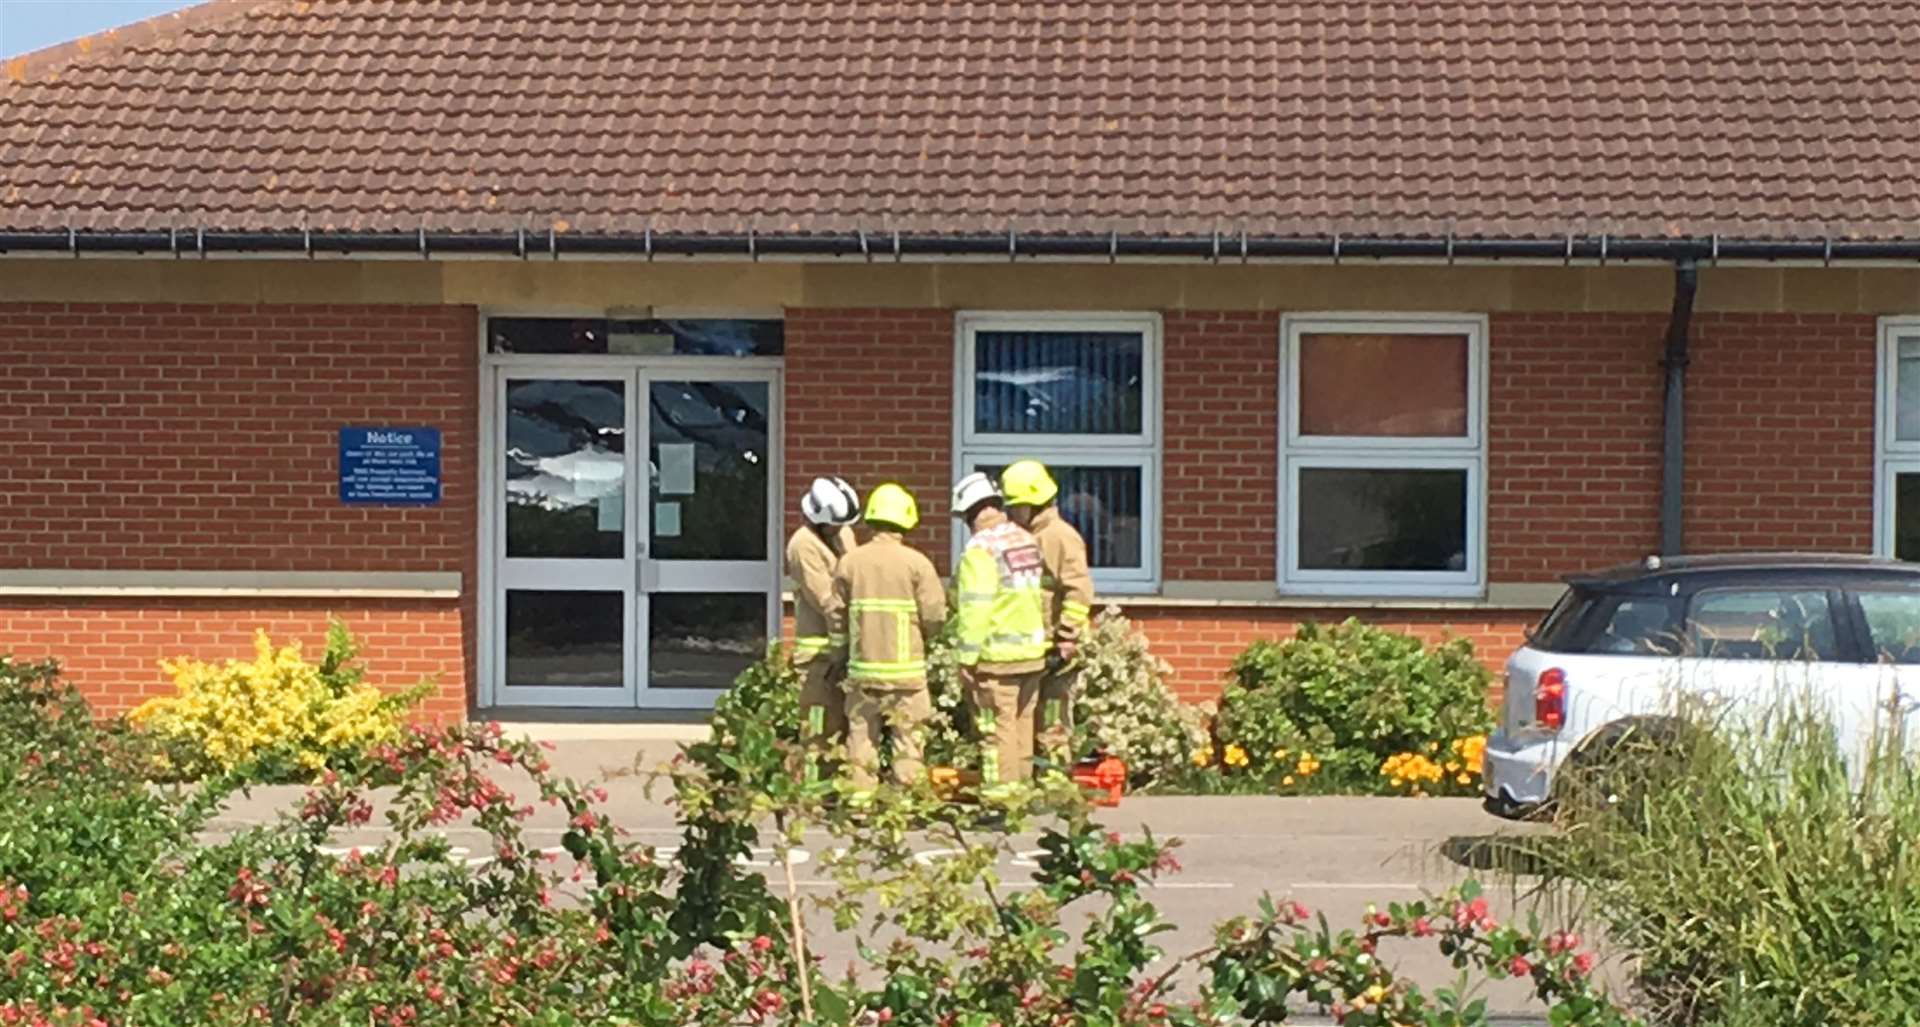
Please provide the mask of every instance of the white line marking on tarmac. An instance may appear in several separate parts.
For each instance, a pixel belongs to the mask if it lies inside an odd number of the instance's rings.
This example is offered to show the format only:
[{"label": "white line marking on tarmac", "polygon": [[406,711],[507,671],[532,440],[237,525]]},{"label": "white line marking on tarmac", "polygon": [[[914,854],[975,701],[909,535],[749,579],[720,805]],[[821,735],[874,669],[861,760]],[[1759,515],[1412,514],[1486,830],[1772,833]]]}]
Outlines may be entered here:
[{"label": "white line marking on tarmac", "polygon": [[1363,890],[1380,890],[1384,889],[1405,890],[1422,890],[1424,886],[1418,883],[1400,882],[1294,882],[1288,886],[1295,889],[1342,890],[1358,889]]}]

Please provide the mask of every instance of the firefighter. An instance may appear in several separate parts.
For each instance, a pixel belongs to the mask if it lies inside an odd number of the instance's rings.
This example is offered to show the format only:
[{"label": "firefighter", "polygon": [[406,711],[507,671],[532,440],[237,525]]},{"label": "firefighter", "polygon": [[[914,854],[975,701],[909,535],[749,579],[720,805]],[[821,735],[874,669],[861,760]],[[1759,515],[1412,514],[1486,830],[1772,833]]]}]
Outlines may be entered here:
[{"label": "firefighter", "polygon": [[848,656],[845,684],[849,725],[847,749],[855,805],[869,799],[876,784],[881,741],[891,734],[893,780],[910,785],[924,775],[923,750],[925,727],[934,714],[927,683],[926,642],[943,627],[948,610],[937,572],[928,558],[908,544],[904,538],[920,521],[913,494],[896,483],[879,485],[869,496],[863,518],[871,533],[867,542],[840,559],[832,578],[836,597],[828,634],[847,638]]},{"label": "firefighter", "polygon": [[986,475],[974,472],[954,485],[952,511],[968,525],[971,535],[954,576],[956,615],[954,638],[961,679],[981,738],[983,794],[991,796],[1009,784],[1031,778],[1035,739],[1035,709],[1048,649],[1041,551],[1033,535],[1008,518],[1000,491]]},{"label": "firefighter", "polygon": [[1021,460],[1003,470],[1000,481],[1012,519],[1030,531],[1039,545],[1044,567],[1043,586],[1047,594],[1047,623],[1052,647],[1040,686],[1037,743],[1048,760],[1063,768],[1072,756],[1072,701],[1081,670],[1076,648],[1089,626],[1094,597],[1087,548],[1082,536],[1060,513],[1055,502],[1059,489],[1046,467],[1036,460]]},{"label": "firefighter", "polygon": [[805,523],[792,534],[785,550],[786,572],[794,587],[794,629],[793,663],[803,676],[799,697],[803,734],[811,750],[806,771],[810,779],[817,773],[816,760],[820,750],[845,742],[847,723],[844,693],[841,686],[846,660],[846,638],[833,635],[828,625],[838,601],[833,585],[833,573],[840,559],[857,546],[851,526],[859,510],[857,493],[839,478],[816,478],[799,503]]}]

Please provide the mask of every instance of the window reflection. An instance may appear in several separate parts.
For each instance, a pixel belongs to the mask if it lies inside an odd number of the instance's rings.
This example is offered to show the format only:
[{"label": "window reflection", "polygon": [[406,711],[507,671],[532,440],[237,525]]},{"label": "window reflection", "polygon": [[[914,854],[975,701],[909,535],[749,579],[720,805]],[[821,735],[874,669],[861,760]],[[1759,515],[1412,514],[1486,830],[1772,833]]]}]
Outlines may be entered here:
[{"label": "window reflection", "polygon": [[618,688],[624,684],[624,598],[621,592],[597,591],[509,590],[506,594],[505,683],[511,687],[573,687]]},{"label": "window reflection", "polygon": [[651,508],[649,516],[652,555],[657,559],[766,560],[770,461],[769,386],[764,382],[656,381],[649,387]]},{"label": "window reflection", "polygon": [[754,319],[636,319],[515,317],[488,319],[488,352],[499,354],[570,355],[606,355],[780,356],[784,351],[784,322]]},{"label": "window reflection", "polygon": [[742,673],[765,655],[768,644],[768,596],[764,593],[656,593],[650,597],[649,625],[649,687],[664,689],[725,689]]},{"label": "window reflection", "polygon": [[511,558],[618,558],[623,555],[625,396],[622,381],[537,379],[508,381],[505,470],[506,555]]},{"label": "window reflection", "polygon": [[1297,474],[1299,568],[1306,570],[1460,571],[1466,567],[1467,471],[1444,469],[1303,468]]},{"label": "window reflection", "polygon": [[975,429],[981,433],[1132,435],[1143,431],[1143,337],[1135,332],[979,331],[974,335]]}]

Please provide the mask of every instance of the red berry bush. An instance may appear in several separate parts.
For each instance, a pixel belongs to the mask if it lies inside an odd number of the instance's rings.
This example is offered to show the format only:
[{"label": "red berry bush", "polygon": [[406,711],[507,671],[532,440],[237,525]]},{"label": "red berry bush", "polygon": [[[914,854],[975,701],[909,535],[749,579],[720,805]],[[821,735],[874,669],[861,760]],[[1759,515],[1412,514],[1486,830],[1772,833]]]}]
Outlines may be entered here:
[{"label": "red berry bush", "polygon": [[[1387,938],[1427,939],[1474,972],[1529,978],[1557,1024],[1628,1023],[1588,979],[1593,960],[1573,937],[1496,923],[1473,890],[1371,913],[1357,929],[1338,931],[1293,902],[1271,902],[1223,926],[1208,950],[1169,960],[1152,942],[1168,927],[1143,887],[1178,868],[1170,845],[1101,831],[1071,786],[1029,789],[995,811],[1005,823],[988,830],[929,790],[892,791],[852,812],[834,786],[802,774],[790,671],[773,661],[747,674],[715,715],[713,741],[692,746],[659,780],[679,814],[683,835],[673,860],[631,839],[605,814],[604,793],[554,776],[543,749],[488,727],[412,731],[376,752],[365,772],[325,774],[274,822],[222,834],[217,811],[247,780],[232,776],[158,788],[140,779],[149,741],[117,724],[99,724],[48,667],[0,664],[0,1027],[163,1024],[412,1027],[498,1025],[914,1025],[918,1027],[1150,1027],[1281,1022],[1291,1012],[1322,1008],[1347,1024],[1482,1023],[1485,1008],[1398,978],[1376,953]],[[771,879],[741,861],[757,845],[785,853],[808,831],[836,838],[826,870],[841,886],[804,904],[790,872]],[[831,979],[808,943],[825,919],[860,936],[913,939],[861,950],[861,965]],[[1045,854],[1029,888],[1015,890],[996,878],[1009,829],[1037,829]],[[484,835],[489,851],[474,859],[455,852],[444,832],[453,825]],[[567,825],[557,848],[530,842],[528,823],[539,815]],[[932,836],[958,855],[930,862],[914,858],[914,842]],[[343,848],[340,834],[382,824],[379,843]],[[1087,913],[1077,933],[1068,932],[1069,913]]]}]

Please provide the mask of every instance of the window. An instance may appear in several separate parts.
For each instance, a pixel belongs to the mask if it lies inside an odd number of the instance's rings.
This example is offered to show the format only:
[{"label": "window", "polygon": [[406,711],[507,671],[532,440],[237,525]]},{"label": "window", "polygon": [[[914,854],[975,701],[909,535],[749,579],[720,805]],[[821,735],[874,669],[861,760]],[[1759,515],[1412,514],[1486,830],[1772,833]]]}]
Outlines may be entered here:
[{"label": "window", "polygon": [[1822,661],[1838,659],[1838,644],[1828,594],[1819,590],[1716,590],[1699,593],[1692,601],[1687,624],[1689,652],[1704,659],[1786,661]]},{"label": "window", "polygon": [[1280,582],[1283,590],[1295,593],[1476,596],[1484,589],[1485,319],[1471,316],[1381,316],[1311,315],[1286,318],[1283,323]]},{"label": "window", "polygon": [[1904,665],[1920,664],[1920,594],[1908,592],[1859,592],[1857,598],[1867,626],[1874,652],[1874,661]]},{"label": "window", "polygon": [[784,322],[777,320],[721,319],[662,319],[628,320],[582,317],[494,317],[487,319],[487,352],[497,355],[576,356],[589,355],[708,356],[781,356],[784,351]]},{"label": "window", "polygon": [[1883,319],[1880,331],[1879,403],[1880,413],[1876,434],[1876,553],[1909,561],[1920,560],[1920,319]]},{"label": "window", "polygon": [[1581,589],[1570,589],[1530,637],[1529,644],[1546,652],[1648,656],[1679,656],[1682,651],[1682,637],[1676,616],[1677,602],[1666,597],[1622,596]]},{"label": "window", "polygon": [[1060,485],[1059,510],[1086,540],[1097,589],[1113,592],[1144,592],[1157,587],[1160,327],[1157,317],[1143,315],[962,314],[958,322],[958,470],[995,472],[1020,458],[1044,461]]}]

